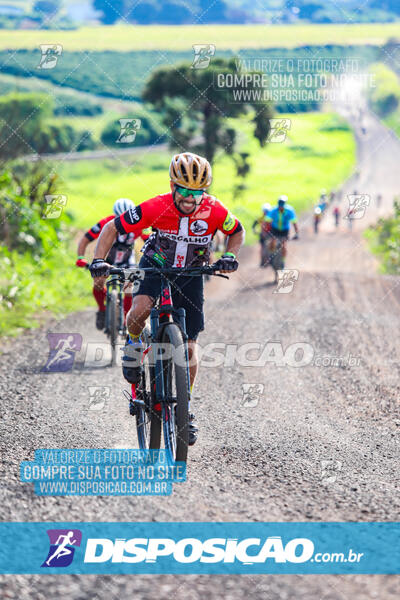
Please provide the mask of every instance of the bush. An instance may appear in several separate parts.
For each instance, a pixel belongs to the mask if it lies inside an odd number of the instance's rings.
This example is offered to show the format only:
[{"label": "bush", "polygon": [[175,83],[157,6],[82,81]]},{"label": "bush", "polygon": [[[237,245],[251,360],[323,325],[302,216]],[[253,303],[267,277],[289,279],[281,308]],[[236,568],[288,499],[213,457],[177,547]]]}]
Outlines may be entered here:
[{"label": "bush", "polygon": [[398,198],[394,202],[394,212],[393,216],[379,220],[376,226],[369,229],[366,235],[370,242],[373,251],[381,258],[382,264],[382,268],[384,272],[396,275],[400,275],[400,203]]},{"label": "bush", "polygon": [[103,107],[99,104],[95,104],[82,99],[67,95],[60,95],[55,98],[54,116],[94,116],[103,113]]},{"label": "bush", "polygon": [[46,219],[42,218],[46,204],[44,194],[56,192],[57,178],[46,165],[34,163],[28,166],[22,164],[15,166],[13,173],[9,170],[1,173],[0,181],[0,335],[17,333],[20,328],[35,326],[31,316],[41,308],[59,312],[81,308],[85,298],[90,298],[90,288],[87,277],[82,276],[82,271],[74,267],[75,253],[69,248],[72,239],[71,218],[64,212],[56,219]]},{"label": "bush", "polygon": [[395,111],[396,111],[400,104],[400,84],[396,74],[382,63],[378,63],[371,66],[371,71],[375,74],[376,86],[375,88],[369,88],[369,101],[372,108],[380,117],[385,118]]}]

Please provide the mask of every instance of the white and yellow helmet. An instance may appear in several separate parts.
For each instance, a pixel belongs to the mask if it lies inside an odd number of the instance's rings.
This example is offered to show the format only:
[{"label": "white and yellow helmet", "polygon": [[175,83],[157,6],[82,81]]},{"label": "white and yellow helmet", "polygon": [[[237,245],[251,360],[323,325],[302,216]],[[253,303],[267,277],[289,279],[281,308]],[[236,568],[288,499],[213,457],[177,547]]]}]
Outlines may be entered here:
[{"label": "white and yellow helmet", "polygon": [[188,152],[173,155],[170,165],[169,172],[171,181],[177,185],[190,189],[196,190],[205,189],[211,185],[212,179],[212,171],[211,166],[207,159],[198,155]]}]

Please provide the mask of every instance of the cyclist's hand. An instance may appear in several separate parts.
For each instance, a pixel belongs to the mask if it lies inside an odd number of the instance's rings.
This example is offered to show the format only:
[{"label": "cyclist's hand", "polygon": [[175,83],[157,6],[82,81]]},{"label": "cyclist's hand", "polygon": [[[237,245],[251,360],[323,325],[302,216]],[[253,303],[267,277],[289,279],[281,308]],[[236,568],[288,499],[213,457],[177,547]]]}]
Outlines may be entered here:
[{"label": "cyclist's hand", "polygon": [[76,262],[76,266],[83,268],[87,267],[88,265],[88,263],[84,257],[78,257],[77,261]]},{"label": "cyclist's hand", "polygon": [[104,277],[109,275],[109,271],[113,267],[107,263],[102,259],[94,259],[89,267],[89,269],[93,278],[100,277]]},{"label": "cyclist's hand", "polygon": [[223,255],[219,260],[214,263],[218,270],[223,273],[236,271],[238,268],[238,261],[233,253],[228,252]]}]

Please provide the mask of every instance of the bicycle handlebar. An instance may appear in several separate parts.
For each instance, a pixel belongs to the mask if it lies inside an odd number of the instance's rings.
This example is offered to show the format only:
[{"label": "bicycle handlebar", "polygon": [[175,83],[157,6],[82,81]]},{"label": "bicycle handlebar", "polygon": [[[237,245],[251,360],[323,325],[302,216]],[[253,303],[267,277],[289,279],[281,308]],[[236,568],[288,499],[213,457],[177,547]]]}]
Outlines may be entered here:
[{"label": "bicycle handlebar", "polygon": [[210,265],[195,267],[168,267],[164,268],[154,267],[139,267],[130,269],[118,268],[111,268],[109,272],[110,275],[118,275],[125,279],[132,281],[139,279],[138,271],[164,275],[174,275],[197,276],[206,275],[217,276],[229,279],[229,277],[225,275],[216,272],[219,268],[215,265]]}]

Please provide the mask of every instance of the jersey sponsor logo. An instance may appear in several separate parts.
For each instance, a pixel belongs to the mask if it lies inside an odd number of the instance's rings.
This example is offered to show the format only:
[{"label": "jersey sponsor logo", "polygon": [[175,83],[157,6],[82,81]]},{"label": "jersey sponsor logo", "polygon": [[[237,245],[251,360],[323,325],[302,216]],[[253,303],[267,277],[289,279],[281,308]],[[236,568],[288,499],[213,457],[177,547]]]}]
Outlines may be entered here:
[{"label": "jersey sponsor logo", "polygon": [[225,231],[229,231],[234,227],[235,223],[235,217],[231,214],[233,213],[228,212],[228,213],[223,224],[223,230]]},{"label": "jersey sponsor logo", "polygon": [[193,222],[192,222],[190,226],[190,230],[193,234],[198,235],[200,235],[205,234],[208,228],[208,225],[206,221],[199,219]]},{"label": "jersey sponsor logo", "polygon": [[165,234],[163,231],[163,237],[167,237],[167,238],[177,242],[183,242],[187,244],[208,244],[211,239],[211,234],[202,237],[188,236],[176,234]]},{"label": "jersey sponsor logo", "polygon": [[183,255],[177,254],[175,260],[175,266],[179,268],[183,267],[184,266],[185,256]]},{"label": "jersey sponsor logo", "polygon": [[135,207],[128,209],[128,216],[129,222],[133,223],[137,223],[140,219],[141,218],[140,215],[139,215],[136,207]]}]

